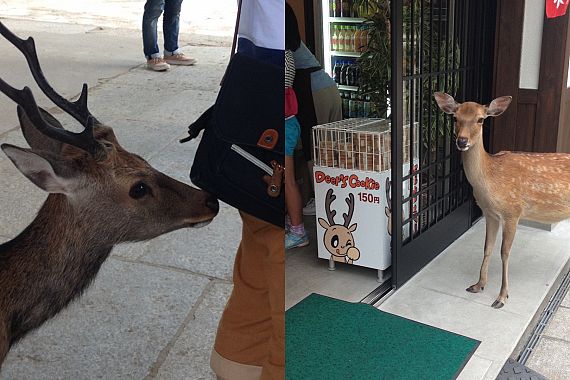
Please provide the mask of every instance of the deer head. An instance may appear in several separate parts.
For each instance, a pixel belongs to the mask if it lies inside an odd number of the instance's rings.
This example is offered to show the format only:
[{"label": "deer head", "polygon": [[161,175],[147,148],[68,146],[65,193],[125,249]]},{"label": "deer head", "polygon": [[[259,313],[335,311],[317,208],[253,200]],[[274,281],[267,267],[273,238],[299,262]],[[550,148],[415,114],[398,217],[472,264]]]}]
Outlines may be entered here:
[{"label": "deer head", "polygon": [[346,199],[348,207],[348,212],[343,215],[344,222],[343,225],[339,225],[334,222],[334,218],[336,211],[331,209],[331,204],[336,198],[331,188],[327,192],[325,200],[325,209],[328,221],[321,218],[318,219],[319,224],[326,230],[323,238],[326,249],[332,256],[344,258],[347,262],[351,263],[360,257],[360,251],[356,248],[352,233],[357,229],[357,223],[350,225],[354,210],[354,196],[351,192]]},{"label": "deer head", "polygon": [[438,105],[443,112],[453,115],[455,123],[456,146],[461,151],[466,151],[471,147],[482,141],[482,128],[484,120],[489,116],[493,117],[501,115],[508,107],[512,100],[512,96],[503,96],[495,99],[488,105],[482,105],[472,102],[457,103],[452,96],[441,92],[435,92],[434,96]]},{"label": "deer head", "polygon": [[18,104],[18,115],[22,131],[31,149],[2,144],[1,148],[22,174],[36,185],[50,194],[51,199],[57,199],[75,214],[81,215],[84,225],[93,231],[100,231],[101,244],[113,244],[121,242],[146,240],[179,228],[203,226],[213,219],[219,208],[217,200],[208,194],[173,179],[152,168],[145,160],[121,147],[111,128],[103,125],[87,109],[87,85],[84,84],[80,97],[74,102],[64,99],[49,85],[40,68],[33,39],[21,40],[0,23],[0,33],[19,49],[26,58],[32,74],[38,85],[51,101],[79,122],[85,129],[80,133],[73,133],[64,129],[52,115],[37,106],[31,91],[27,86],[19,91],[0,79],[0,90]]}]

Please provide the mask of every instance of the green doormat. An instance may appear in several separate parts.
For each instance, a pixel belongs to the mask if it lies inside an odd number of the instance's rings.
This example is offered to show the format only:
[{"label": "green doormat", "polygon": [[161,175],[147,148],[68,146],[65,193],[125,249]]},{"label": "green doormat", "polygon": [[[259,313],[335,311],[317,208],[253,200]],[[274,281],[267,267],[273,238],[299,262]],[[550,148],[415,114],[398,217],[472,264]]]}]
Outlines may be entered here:
[{"label": "green doormat", "polygon": [[286,380],[343,380],[408,379],[412,380],[425,379],[442,380],[455,379],[481,342],[469,338],[381,311],[369,305],[358,303],[351,303],[315,294],[312,294],[286,312]]}]

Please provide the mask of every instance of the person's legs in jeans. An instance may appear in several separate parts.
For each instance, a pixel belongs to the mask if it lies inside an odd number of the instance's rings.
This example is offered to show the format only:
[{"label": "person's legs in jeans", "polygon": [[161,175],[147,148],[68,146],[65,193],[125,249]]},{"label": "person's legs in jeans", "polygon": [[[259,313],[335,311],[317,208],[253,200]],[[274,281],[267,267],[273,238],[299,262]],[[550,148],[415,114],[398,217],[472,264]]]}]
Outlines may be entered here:
[{"label": "person's legs in jeans", "polygon": [[220,380],[284,380],[284,338],[284,229],[270,224],[245,213],[240,212],[243,223],[242,238],[235,261],[234,270],[234,288],[220,321],[210,365]]},{"label": "person's legs in jeans", "polygon": [[184,55],[179,49],[178,43],[179,33],[179,23],[182,0],[166,0],[164,11],[163,25],[164,41],[164,57],[166,62],[172,65],[183,65],[187,66],[196,64],[196,59]]},{"label": "person's legs in jeans", "polygon": [[165,0],[147,0],[145,4],[142,24],[143,46],[144,54],[147,59],[156,58],[161,56],[159,50],[158,44],[157,25],[158,19],[164,10]]},{"label": "person's legs in jeans", "polygon": [[182,0],[166,0],[164,8],[163,26],[164,40],[164,45],[165,55],[176,54],[178,49],[179,27],[179,22]]}]

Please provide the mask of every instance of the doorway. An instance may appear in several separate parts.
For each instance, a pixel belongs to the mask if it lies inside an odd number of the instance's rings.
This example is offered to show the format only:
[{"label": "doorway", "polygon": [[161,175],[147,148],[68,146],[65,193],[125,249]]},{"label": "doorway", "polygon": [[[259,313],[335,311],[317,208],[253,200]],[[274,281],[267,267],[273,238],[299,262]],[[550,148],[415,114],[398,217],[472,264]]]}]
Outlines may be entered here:
[{"label": "doorway", "polygon": [[[484,101],[491,97],[496,3],[491,0],[453,0],[411,1],[393,0],[391,6],[392,20],[403,20],[392,26],[392,155],[392,270],[392,283],[396,288],[402,285],[468,229],[481,214],[473,199],[471,188],[463,172],[460,153],[455,147],[452,117],[440,111],[433,97],[434,91],[448,92],[459,101]],[[405,156],[410,160],[411,171],[404,174],[401,163]],[[418,125],[420,128],[406,128],[409,132],[404,136],[404,125]]]}]

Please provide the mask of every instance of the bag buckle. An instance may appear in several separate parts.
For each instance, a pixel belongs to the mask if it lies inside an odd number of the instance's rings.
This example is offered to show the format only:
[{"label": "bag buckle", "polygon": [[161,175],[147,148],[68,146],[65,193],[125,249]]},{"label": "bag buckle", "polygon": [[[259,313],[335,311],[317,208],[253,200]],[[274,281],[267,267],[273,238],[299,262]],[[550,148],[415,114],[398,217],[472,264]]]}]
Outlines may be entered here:
[{"label": "bag buckle", "polygon": [[273,176],[265,175],[262,179],[267,183],[268,187],[267,190],[267,194],[271,197],[275,198],[279,196],[281,189],[283,180],[284,172],[284,166],[275,161],[271,161],[271,165],[273,169]]}]

